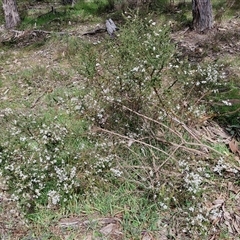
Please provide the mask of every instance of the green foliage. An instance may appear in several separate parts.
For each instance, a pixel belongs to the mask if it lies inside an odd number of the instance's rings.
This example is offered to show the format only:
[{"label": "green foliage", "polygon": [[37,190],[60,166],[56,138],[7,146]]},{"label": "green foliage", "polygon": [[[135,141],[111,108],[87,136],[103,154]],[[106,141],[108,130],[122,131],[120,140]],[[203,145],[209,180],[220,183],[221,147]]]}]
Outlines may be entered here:
[{"label": "green foliage", "polygon": [[[89,110],[93,115],[98,123],[102,121],[105,115],[111,115],[111,119],[109,123],[113,128],[116,125],[121,128],[124,126],[135,126],[137,128],[134,121],[135,117],[125,116],[122,115],[119,105],[123,105],[129,107],[134,110],[139,110],[144,112],[146,103],[150,101],[152,90],[161,91],[162,83],[162,75],[170,60],[173,55],[174,47],[170,40],[168,27],[164,27],[157,29],[154,21],[147,19],[143,19],[133,14],[130,18],[126,18],[126,24],[121,29],[115,40],[109,39],[103,44],[94,45],[86,43],[81,45],[78,50],[81,54],[71,58],[72,63],[80,73],[89,78],[86,83],[86,87],[88,94],[85,101],[92,102],[89,106]],[[81,61],[81,65],[78,64]]]},{"label": "green foliage", "polygon": [[53,12],[49,7],[43,11],[39,11],[32,9],[29,13],[25,12],[24,15],[22,12],[22,19],[21,28],[23,29],[35,27],[36,28],[49,29],[53,30],[54,29],[59,31],[60,30],[71,22],[72,23],[86,22],[93,21],[94,16],[96,16],[111,9],[112,9],[111,2],[103,0],[100,1],[97,0],[93,1],[77,1],[74,6],[58,6],[57,8],[53,8]]},{"label": "green foliage", "polygon": [[[184,82],[185,86],[190,91],[194,92],[194,95],[198,94],[199,99],[202,99],[206,101],[205,106],[208,107],[208,110],[213,112],[216,117],[215,119],[225,125],[231,125],[238,124],[239,120],[239,113],[240,103],[238,100],[240,96],[238,88],[234,80],[230,80],[226,78],[226,67],[223,65],[215,63],[217,64],[208,64],[206,65],[202,64],[198,64],[196,69],[193,66],[192,70],[186,72],[191,73]],[[192,81],[191,76],[193,73],[195,77],[195,81]]]},{"label": "green foliage", "polygon": [[35,15],[31,16],[25,15],[21,23],[20,29],[33,28],[33,27],[38,28],[49,29],[53,30],[55,27],[56,29],[55,30],[59,30],[60,27],[62,27],[68,23],[69,16],[68,16],[67,12],[62,9],[63,10],[56,10],[56,12],[49,11],[49,9],[46,9],[46,13],[39,13]]}]

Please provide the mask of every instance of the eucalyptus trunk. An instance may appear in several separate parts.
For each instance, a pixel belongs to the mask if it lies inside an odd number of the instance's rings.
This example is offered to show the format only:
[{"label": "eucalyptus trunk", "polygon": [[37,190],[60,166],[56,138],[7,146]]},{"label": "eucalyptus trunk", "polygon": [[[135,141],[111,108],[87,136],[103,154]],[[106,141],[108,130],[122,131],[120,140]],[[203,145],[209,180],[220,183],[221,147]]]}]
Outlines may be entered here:
[{"label": "eucalyptus trunk", "polygon": [[211,0],[192,0],[192,7],[193,23],[193,27],[196,31],[201,32],[211,29],[213,26],[213,18],[212,9]]},{"label": "eucalyptus trunk", "polygon": [[5,18],[5,27],[8,29],[16,27],[20,22],[20,19],[17,7],[16,1],[14,0],[3,0],[3,7]]}]

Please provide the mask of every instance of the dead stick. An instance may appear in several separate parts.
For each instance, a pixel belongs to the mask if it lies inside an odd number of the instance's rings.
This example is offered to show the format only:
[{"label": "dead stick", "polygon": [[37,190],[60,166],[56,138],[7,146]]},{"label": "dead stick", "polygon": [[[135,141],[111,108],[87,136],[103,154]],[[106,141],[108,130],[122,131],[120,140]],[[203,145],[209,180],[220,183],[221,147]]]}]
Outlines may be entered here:
[{"label": "dead stick", "polygon": [[[136,142],[151,148],[163,153],[168,156],[171,156],[168,153],[154,146],[139,140],[131,138],[128,137],[117,133],[112,131],[106,130],[108,129],[98,128],[97,126],[97,130],[100,131],[105,132],[109,134],[114,135],[127,140],[134,142]],[[172,158],[173,160],[177,160],[173,157]]]},{"label": "dead stick", "polygon": [[135,111],[123,105],[122,106],[122,107],[132,112],[141,117],[153,122],[158,124],[162,126],[176,135],[181,139],[182,139],[182,136],[178,133],[177,133],[166,125],[158,121],[146,116]]},{"label": "dead stick", "polygon": [[39,100],[44,96],[46,92],[43,92],[34,102],[31,106],[31,108],[34,108]]}]

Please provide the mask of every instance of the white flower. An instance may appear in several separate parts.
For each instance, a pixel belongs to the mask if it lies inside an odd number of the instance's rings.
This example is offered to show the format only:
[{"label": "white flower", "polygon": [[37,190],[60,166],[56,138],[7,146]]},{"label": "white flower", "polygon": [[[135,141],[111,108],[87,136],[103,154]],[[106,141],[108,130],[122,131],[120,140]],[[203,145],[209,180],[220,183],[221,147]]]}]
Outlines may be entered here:
[{"label": "white flower", "polygon": [[117,169],[113,168],[110,169],[113,174],[117,177],[120,177],[121,176],[123,172]]},{"label": "white flower", "polygon": [[76,167],[75,166],[71,169],[70,178],[73,179],[75,177],[76,173]]},{"label": "white flower", "polygon": [[190,207],[189,210],[189,211],[194,212],[194,207]]},{"label": "white flower", "polygon": [[139,71],[139,67],[135,67],[131,70],[134,72],[138,72]]},{"label": "white flower", "polygon": [[214,167],[213,171],[219,173],[217,174],[222,175],[222,170],[224,170],[228,167],[224,164],[224,159],[222,158],[221,157],[218,161],[217,165]]},{"label": "white flower", "polygon": [[54,205],[56,205],[60,200],[60,195],[54,190],[50,190],[47,195],[49,196],[49,202],[50,202]]},{"label": "white flower", "polygon": [[185,183],[185,185],[188,191],[191,192],[196,193],[200,188],[200,184],[201,184],[203,179],[198,173],[190,172],[191,173],[187,173],[184,179]]},{"label": "white flower", "polygon": [[165,203],[161,202],[159,204],[161,208],[165,210],[169,208],[168,207]]},{"label": "white flower", "polygon": [[222,100],[222,103],[226,105],[227,106],[231,106],[233,104],[228,100]]},{"label": "white flower", "polygon": [[20,141],[24,142],[25,140],[26,142],[26,137],[24,136],[25,137],[20,137]]}]

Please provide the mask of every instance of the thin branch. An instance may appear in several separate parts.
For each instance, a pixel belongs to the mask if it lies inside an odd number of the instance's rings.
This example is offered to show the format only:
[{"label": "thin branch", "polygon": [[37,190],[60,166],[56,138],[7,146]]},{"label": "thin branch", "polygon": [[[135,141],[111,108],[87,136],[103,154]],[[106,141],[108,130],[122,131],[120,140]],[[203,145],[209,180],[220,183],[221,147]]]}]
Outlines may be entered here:
[{"label": "thin branch", "polygon": [[155,170],[155,174],[168,162],[173,155],[181,146],[181,144],[176,148],[175,148],[173,152],[172,152],[170,156],[169,154],[169,157]]},{"label": "thin branch", "polygon": [[[158,124],[162,126],[168,130],[173,133],[181,139],[182,143],[181,145],[177,145],[186,150],[197,153],[197,154],[201,154],[202,152],[195,149],[192,149],[185,146],[183,146],[183,142],[185,145],[189,145],[196,146],[208,149],[216,153],[221,155],[222,153],[207,145],[202,143],[198,137],[187,127],[185,123],[181,122],[180,120],[175,117],[172,117],[170,118],[179,124],[195,139],[198,143],[192,143],[188,142],[178,133],[164,124],[158,121],[146,116],[135,111],[123,105],[122,106],[122,107],[132,112],[141,117]],[[176,144],[172,143],[171,144],[176,146]]]},{"label": "thin branch", "polygon": [[31,108],[34,108],[38,102],[46,93],[46,91],[42,93],[34,102],[31,106]]},{"label": "thin branch", "polygon": [[156,120],[146,116],[135,111],[123,105],[122,106],[123,108],[128,110],[143,118],[144,118],[157,124],[162,126],[168,130],[176,135],[181,139],[182,139],[182,136],[178,133],[174,131],[174,130],[170,128],[166,125]]},{"label": "thin branch", "polygon": [[[106,130],[108,129],[98,128],[97,126],[97,130],[100,131],[107,133],[111,135],[114,135],[127,140],[133,142],[135,142],[148,147],[156,150],[168,156],[171,156],[168,153],[154,146],[139,140],[128,137],[112,131]],[[173,156],[172,159],[176,161],[176,160]]]},{"label": "thin branch", "polygon": [[175,120],[177,122],[190,134],[198,143],[192,143],[191,141],[191,143],[184,140],[184,143],[188,145],[197,146],[204,148],[206,148],[218,154],[222,155],[222,153],[207,145],[202,143],[199,139],[186,125],[187,124],[185,124],[176,118],[173,118],[173,120]]},{"label": "thin branch", "polygon": [[106,32],[108,30],[105,28],[97,28],[97,29],[83,33],[82,35],[94,35],[100,33]]}]

